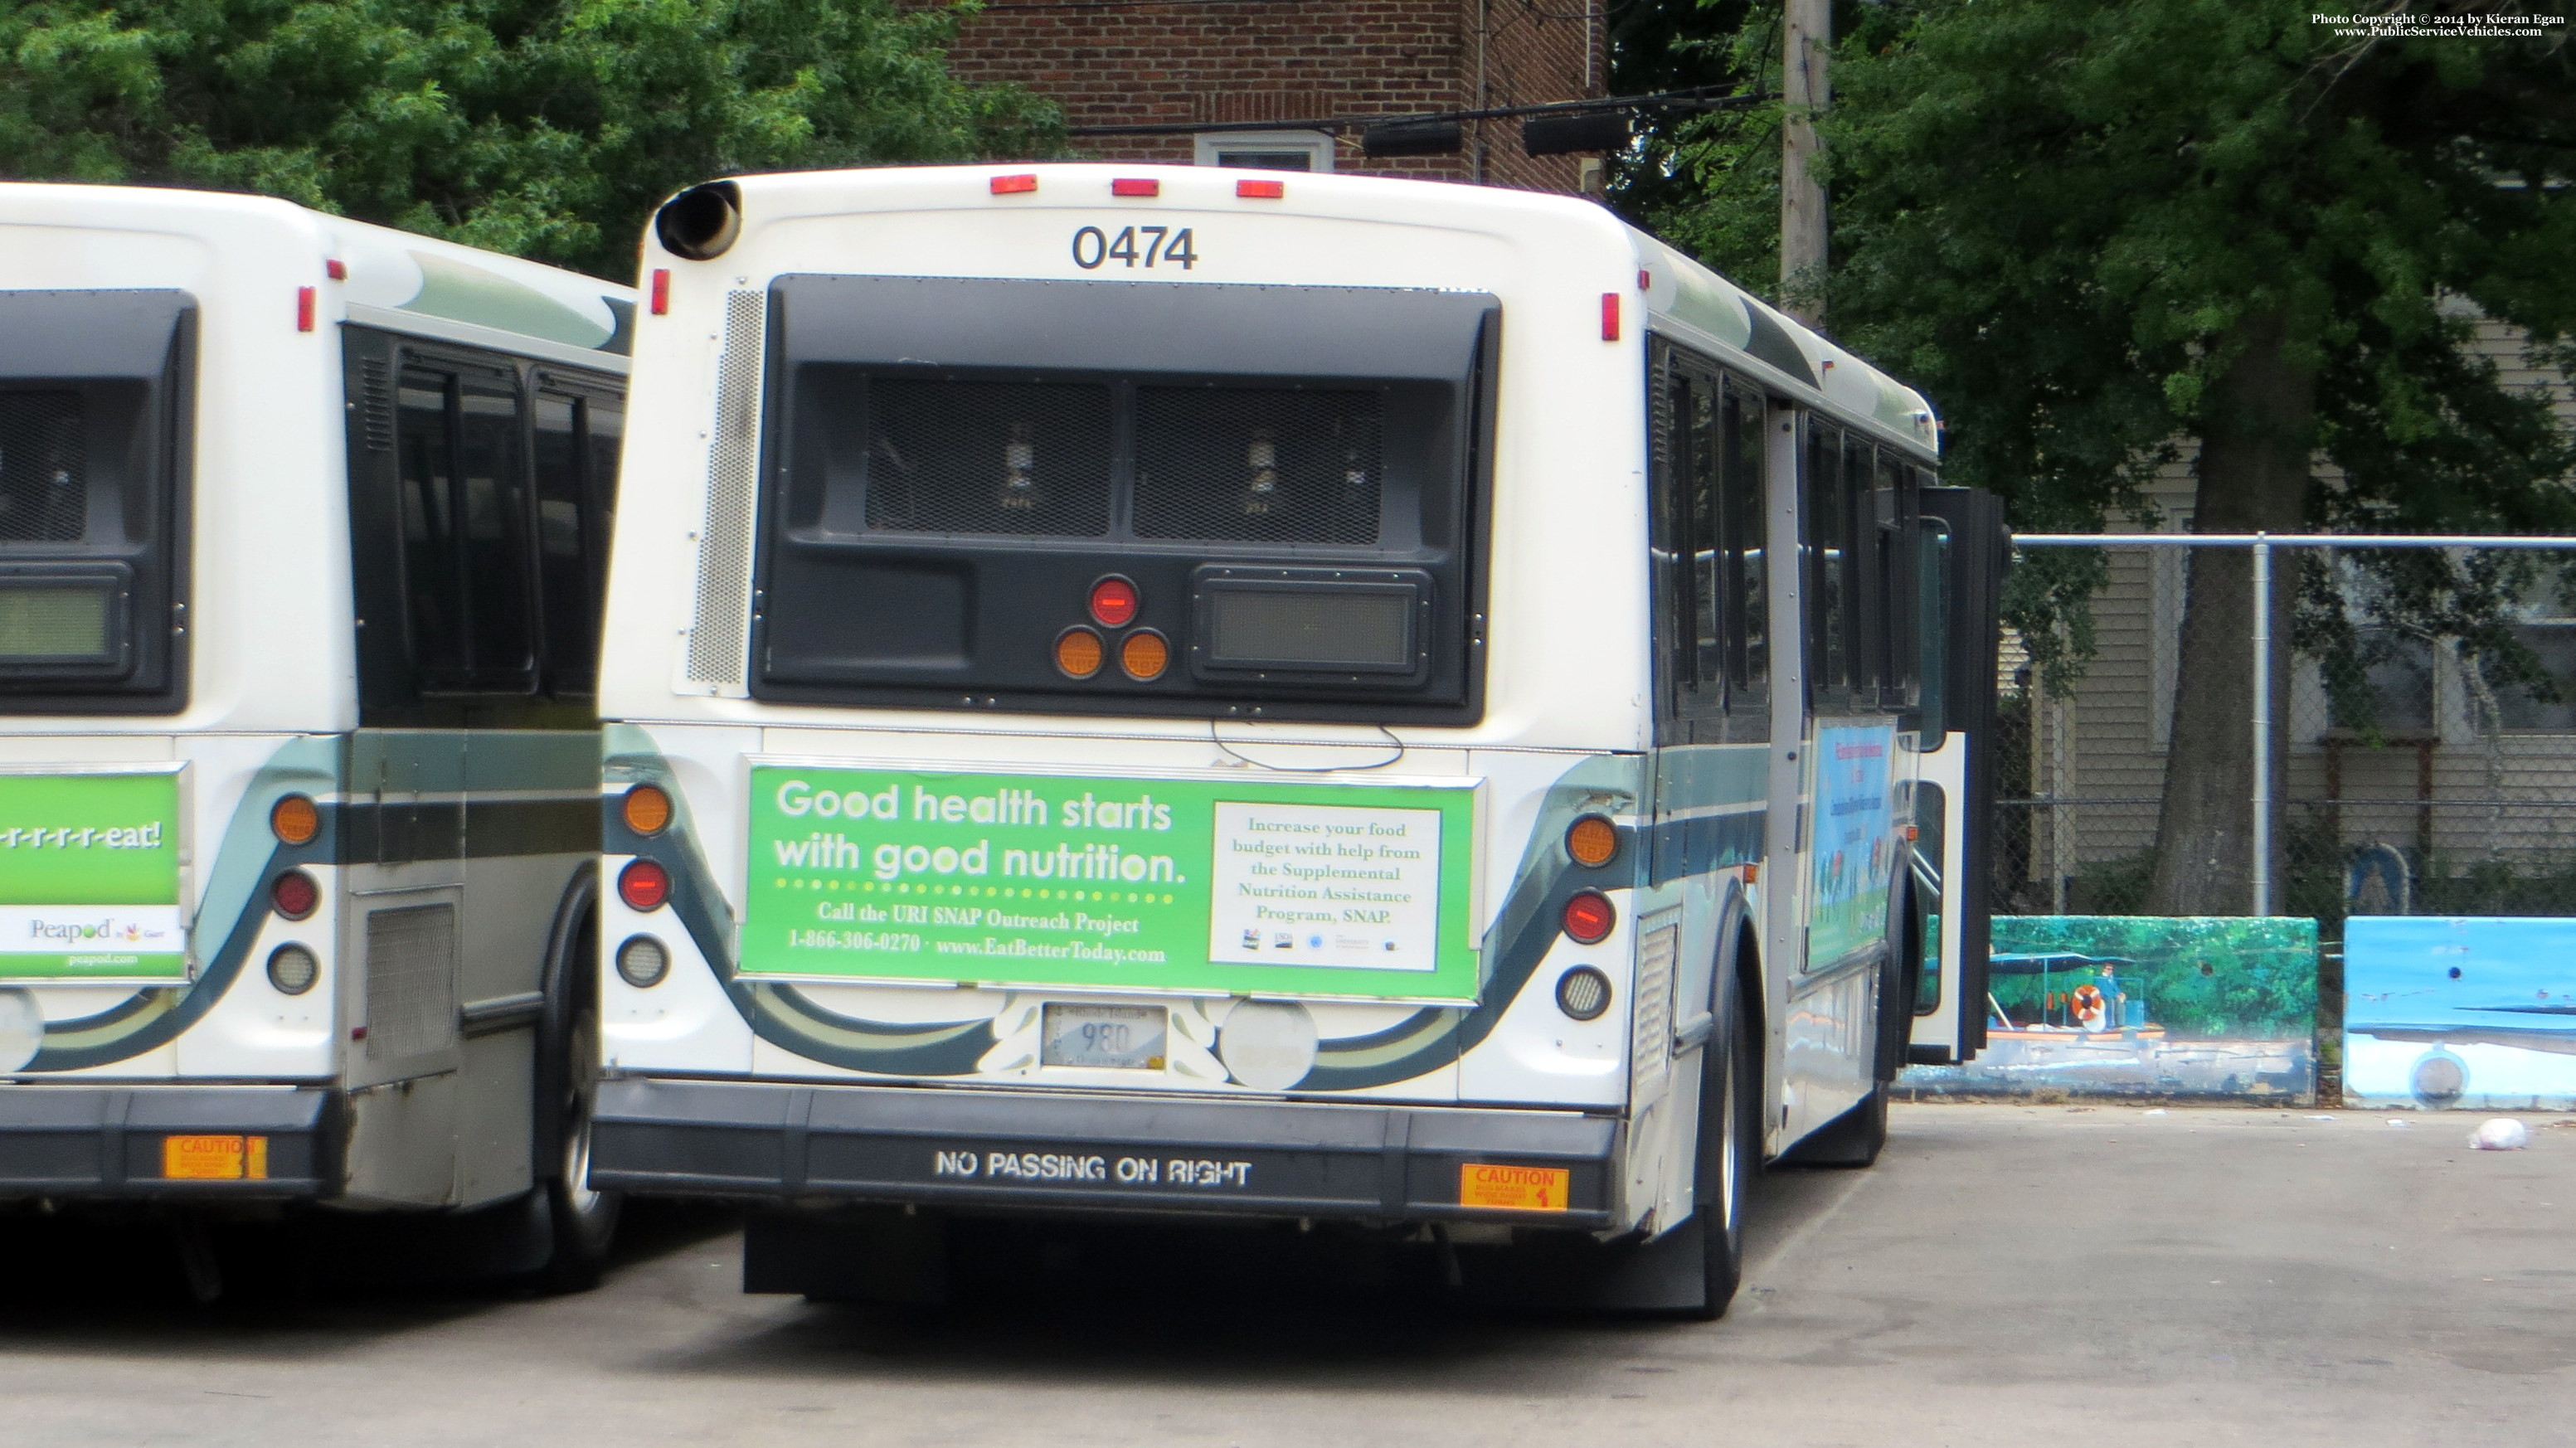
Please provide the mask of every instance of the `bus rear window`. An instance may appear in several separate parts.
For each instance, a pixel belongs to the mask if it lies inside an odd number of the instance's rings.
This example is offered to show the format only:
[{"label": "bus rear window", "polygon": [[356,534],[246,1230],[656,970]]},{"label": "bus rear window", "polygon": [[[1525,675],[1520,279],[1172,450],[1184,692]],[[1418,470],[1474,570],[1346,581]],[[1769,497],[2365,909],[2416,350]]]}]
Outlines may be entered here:
[{"label": "bus rear window", "polygon": [[167,713],[184,704],[184,661],[176,623],[184,592],[189,355],[195,304],[179,291],[0,291],[0,713]]},{"label": "bus rear window", "polygon": [[[1455,720],[1475,709],[1482,450],[1498,311],[1491,298],[1415,291],[787,276],[774,285],[752,691],[759,698],[852,705]],[[1098,616],[1088,601],[1108,578],[1135,596],[1133,615]],[[1097,635],[1060,650],[1069,629]]]}]

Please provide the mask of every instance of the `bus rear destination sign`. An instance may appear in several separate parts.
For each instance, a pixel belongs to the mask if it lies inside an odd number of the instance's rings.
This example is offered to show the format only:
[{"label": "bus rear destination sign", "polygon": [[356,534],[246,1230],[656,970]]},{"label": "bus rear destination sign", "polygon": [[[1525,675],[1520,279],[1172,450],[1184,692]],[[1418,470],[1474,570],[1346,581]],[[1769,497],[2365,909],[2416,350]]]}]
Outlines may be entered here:
[{"label": "bus rear destination sign", "polygon": [[740,972],[747,976],[914,979],[1452,1001],[1472,1000],[1478,980],[1471,908],[1475,781],[1375,785],[949,773],[756,763],[752,771],[748,882]]}]

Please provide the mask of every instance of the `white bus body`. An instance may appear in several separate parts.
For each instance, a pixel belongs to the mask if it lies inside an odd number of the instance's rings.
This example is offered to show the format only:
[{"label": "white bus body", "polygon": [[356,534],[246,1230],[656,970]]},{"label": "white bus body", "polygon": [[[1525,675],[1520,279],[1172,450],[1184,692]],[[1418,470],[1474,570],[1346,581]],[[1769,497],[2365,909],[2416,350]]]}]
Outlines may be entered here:
[{"label": "white bus body", "polygon": [[[1586,201],[1499,189],[1205,168],[1063,164],[776,175],[710,184],[673,200],[646,241],[634,395],[646,437],[625,467],[601,689],[609,802],[601,976],[604,1070],[593,1182],[824,1208],[755,1222],[746,1285],[838,1295],[888,1290],[868,1208],[1233,1213],[1598,1246],[1606,1300],[1714,1312],[1734,1286],[1736,1166],[1795,1148],[1866,1159],[1906,1028],[1900,1005],[1941,861],[1903,865],[1918,758],[1911,633],[1917,538],[1950,537],[1919,505],[1938,437],[1923,400]],[[1853,631],[1830,688],[1802,677],[1808,585],[1761,560],[1797,555],[1802,451],[1853,459],[1831,627]],[[1928,974],[1953,1011],[1974,942],[1955,937]],[[1696,485],[1701,532],[1650,522]],[[1738,1062],[1742,1091],[1702,1090],[1712,1057]]]},{"label": "white bus body", "polygon": [[300,1203],[356,1209],[461,1209],[524,1200],[529,1228],[510,1250],[543,1261],[556,1226],[572,1230],[556,1265],[596,1254],[611,1213],[581,1186],[579,1098],[588,1088],[587,917],[598,840],[593,659],[632,305],[628,291],[569,273],[249,196],[119,187],[0,184],[0,1199],[67,1206],[137,1204],[257,1215]]}]

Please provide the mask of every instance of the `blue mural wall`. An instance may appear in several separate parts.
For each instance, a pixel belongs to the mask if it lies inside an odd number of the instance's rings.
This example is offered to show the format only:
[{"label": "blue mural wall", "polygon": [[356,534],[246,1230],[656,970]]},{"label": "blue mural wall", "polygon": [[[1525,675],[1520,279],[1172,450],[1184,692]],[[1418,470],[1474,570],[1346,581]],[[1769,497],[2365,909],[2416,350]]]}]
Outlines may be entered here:
[{"label": "blue mural wall", "polygon": [[2355,917],[2345,927],[2344,1093],[2348,1104],[2375,1108],[2576,1110],[2576,919],[2545,917]]},{"label": "blue mural wall", "polygon": [[2256,1100],[2302,1105],[2315,1100],[2318,929],[2312,919],[2284,917],[2023,916],[1994,918],[1987,1048],[1964,1066],[1908,1067],[1899,1078],[1899,1091],[1975,1097],[2049,1095],[2166,1099]]}]

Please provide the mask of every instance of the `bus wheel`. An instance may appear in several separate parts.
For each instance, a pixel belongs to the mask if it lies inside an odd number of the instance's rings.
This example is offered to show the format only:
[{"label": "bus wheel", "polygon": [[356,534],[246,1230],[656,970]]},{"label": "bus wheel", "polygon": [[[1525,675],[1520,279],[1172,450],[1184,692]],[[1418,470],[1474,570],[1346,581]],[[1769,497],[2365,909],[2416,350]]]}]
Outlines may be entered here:
[{"label": "bus wheel", "polygon": [[554,1292],[584,1291],[599,1285],[621,1212],[622,1198],[619,1193],[595,1190],[588,1185],[594,1108],[600,1071],[596,989],[589,947],[575,950],[566,983],[570,1006],[568,1018],[552,1046],[558,1092],[551,1105],[557,1125],[558,1158],[545,1184],[554,1248],[539,1276],[543,1287]]},{"label": "bus wheel", "polygon": [[1711,1040],[1714,1055],[1704,1075],[1695,1187],[1697,1229],[1704,1235],[1705,1305],[1695,1315],[1709,1320],[1723,1315],[1741,1283],[1744,1253],[1746,1196],[1759,1164],[1761,1083],[1759,1050],[1738,982],[1725,983],[1719,1016],[1723,1034]]}]

